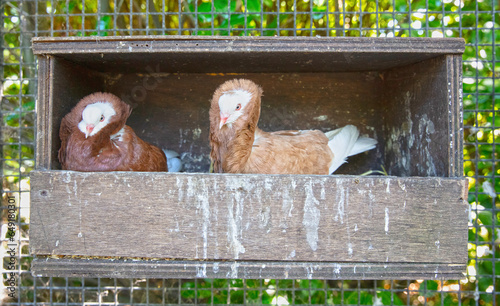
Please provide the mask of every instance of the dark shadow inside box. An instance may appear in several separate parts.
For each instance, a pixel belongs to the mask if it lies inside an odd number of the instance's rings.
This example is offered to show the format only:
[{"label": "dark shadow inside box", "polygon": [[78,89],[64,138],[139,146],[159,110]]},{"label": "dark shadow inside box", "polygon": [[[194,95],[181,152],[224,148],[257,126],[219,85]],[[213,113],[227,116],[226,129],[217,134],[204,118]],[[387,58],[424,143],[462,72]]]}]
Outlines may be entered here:
[{"label": "dark shadow inside box", "polygon": [[[96,91],[107,91],[115,94],[135,108],[127,122],[141,138],[162,148],[173,150],[181,155],[186,172],[208,172],[210,163],[209,156],[209,118],[208,113],[213,92],[224,81],[235,78],[251,79],[263,88],[262,109],[259,127],[266,131],[290,129],[318,129],[325,132],[349,124],[357,126],[362,134],[377,139],[379,143],[376,149],[349,158],[347,163],[341,166],[336,173],[358,175],[370,170],[381,170],[384,166],[390,175],[403,176],[448,176],[447,159],[443,147],[447,141],[430,141],[448,137],[447,122],[438,117],[447,111],[446,92],[437,88],[446,88],[447,77],[445,55],[417,63],[377,70],[320,72],[273,72],[269,66],[265,72],[236,72],[231,71],[208,73],[205,63],[201,72],[193,72],[193,62],[186,63],[190,73],[165,71],[154,61],[141,60],[141,65],[136,65],[129,59],[112,61],[97,67],[60,58],[54,58],[53,109],[53,163],[58,170],[57,151],[60,145],[58,134],[60,120],[82,97]],[[414,138],[422,129],[433,132],[422,138]],[[437,154],[436,162],[428,158]]]},{"label": "dark shadow inside box", "polygon": [[[58,56],[94,70],[106,73],[110,72],[121,73],[125,71],[132,73],[142,73],[148,68],[170,73],[176,72],[193,73],[252,73],[259,72],[264,73],[281,72],[285,73],[306,72],[347,72],[380,71],[404,66],[434,58],[437,54],[407,51],[395,53],[387,52],[362,52],[352,49],[359,52],[332,52],[335,47],[322,46],[321,52],[307,50],[307,45],[303,46],[301,50],[281,50],[278,46],[282,44],[277,41],[275,46],[266,44],[266,51],[244,51],[240,50],[229,53],[224,50],[226,43],[218,41],[221,45],[217,49],[217,43],[210,42],[206,50],[193,43],[189,48],[186,44],[178,50],[186,50],[193,47],[197,51],[189,52],[172,52],[172,41],[166,48],[170,50],[167,54],[160,51],[141,53],[137,52],[134,46],[125,50],[107,49],[101,45],[102,51],[98,56],[92,53],[78,53],[70,52],[58,54]],[[150,46],[153,50],[161,49],[162,45]],[[292,47],[285,45],[284,49]],[[85,44],[79,47],[86,48]],[[138,53],[128,53],[133,51]]]}]

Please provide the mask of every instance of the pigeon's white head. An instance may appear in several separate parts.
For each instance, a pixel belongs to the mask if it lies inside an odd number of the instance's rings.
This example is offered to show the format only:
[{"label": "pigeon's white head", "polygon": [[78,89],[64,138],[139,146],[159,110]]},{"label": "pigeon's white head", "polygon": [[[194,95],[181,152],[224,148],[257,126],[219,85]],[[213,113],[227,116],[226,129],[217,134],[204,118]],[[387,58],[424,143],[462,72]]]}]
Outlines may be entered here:
[{"label": "pigeon's white head", "polygon": [[223,93],[218,102],[220,111],[220,119],[219,130],[225,125],[231,127],[231,124],[237,120],[242,114],[245,108],[252,99],[252,94],[246,90],[240,89],[235,89]]},{"label": "pigeon's white head", "polygon": [[110,122],[112,116],[113,116],[117,113],[113,108],[111,102],[97,102],[87,106],[83,111],[82,116],[82,121],[78,125],[78,127],[82,133],[84,133],[87,138],[96,134]]}]

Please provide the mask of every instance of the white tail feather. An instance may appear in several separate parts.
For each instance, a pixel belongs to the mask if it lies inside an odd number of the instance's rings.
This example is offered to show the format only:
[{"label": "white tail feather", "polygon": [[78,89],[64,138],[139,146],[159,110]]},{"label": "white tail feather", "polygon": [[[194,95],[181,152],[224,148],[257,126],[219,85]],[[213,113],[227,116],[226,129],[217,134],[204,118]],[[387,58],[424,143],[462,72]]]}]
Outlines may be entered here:
[{"label": "white tail feather", "polygon": [[375,148],[377,141],[374,139],[366,137],[359,137],[359,131],[354,125],[347,125],[347,126],[325,133],[329,140],[328,144],[334,155],[332,163],[329,169],[329,173],[331,174],[339,168],[342,164],[346,162],[347,157]]},{"label": "white tail feather", "polygon": [[374,139],[367,137],[359,137],[355,143],[349,155],[350,156],[351,156],[370,150],[374,148],[377,143],[378,142]]},{"label": "white tail feather", "polygon": [[177,152],[170,150],[163,149],[167,159],[168,172],[178,172],[182,171],[182,163],[179,155]]}]

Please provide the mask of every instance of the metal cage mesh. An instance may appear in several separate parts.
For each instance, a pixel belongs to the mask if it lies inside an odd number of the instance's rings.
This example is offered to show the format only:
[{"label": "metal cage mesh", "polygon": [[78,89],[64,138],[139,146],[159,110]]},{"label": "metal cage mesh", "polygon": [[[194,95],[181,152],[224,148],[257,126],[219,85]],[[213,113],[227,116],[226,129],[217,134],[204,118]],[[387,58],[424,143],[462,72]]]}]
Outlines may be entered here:
[{"label": "metal cage mesh", "polygon": [[[500,57],[500,50],[496,43],[500,38],[500,3],[493,0],[352,0],[236,0],[125,0],[7,1],[0,2],[1,18],[1,95],[0,116],[1,120],[0,159],[2,167],[1,242],[0,255],[3,260],[0,302],[4,305],[98,305],[217,304],[275,304],[434,305],[495,305],[500,302],[496,293],[500,283],[496,283],[500,253],[498,236],[499,220],[498,210],[500,187],[497,155],[500,150],[496,145],[500,136],[500,92],[496,64]],[[34,167],[35,112],[37,76],[36,61],[31,51],[31,38],[37,36],[88,36],[93,35],[219,35],[298,36],[463,37],[467,42],[463,58],[464,162],[465,175],[469,178],[471,213],[469,233],[469,265],[464,279],[452,281],[334,281],[312,280],[137,279],[41,278],[30,275],[29,234],[29,173]]]}]

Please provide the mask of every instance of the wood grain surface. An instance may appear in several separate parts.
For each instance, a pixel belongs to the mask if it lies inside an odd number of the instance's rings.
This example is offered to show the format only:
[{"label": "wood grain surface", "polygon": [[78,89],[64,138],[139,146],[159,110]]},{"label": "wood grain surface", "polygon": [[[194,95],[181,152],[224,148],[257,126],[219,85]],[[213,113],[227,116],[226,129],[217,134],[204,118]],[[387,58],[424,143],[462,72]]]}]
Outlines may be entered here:
[{"label": "wood grain surface", "polygon": [[299,261],[390,262],[422,263],[431,262],[464,264],[467,260],[467,229],[468,205],[464,202],[466,191],[466,179],[326,176],[304,176],[142,173],[138,172],[84,173],[66,171],[34,171],[31,175],[32,192],[31,199],[30,250],[36,255],[122,256],[129,257],[187,259]]},{"label": "wood grain surface", "polygon": [[249,261],[200,261],[178,260],[104,259],[46,258],[39,257],[33,260],[31,264],[31,271],[35,276],[76,277],[140,278],[178,278],[182,279],[203,278],[226,278],[265,279],[347,279],[351,280],[362,279],[372,280],[381,279],[413,280],[418,279],[463,279],[466,264],[412,263],[374,263],[366,262],[362,263],[336,262],[281,262],[267,261],[263,262]]}]

